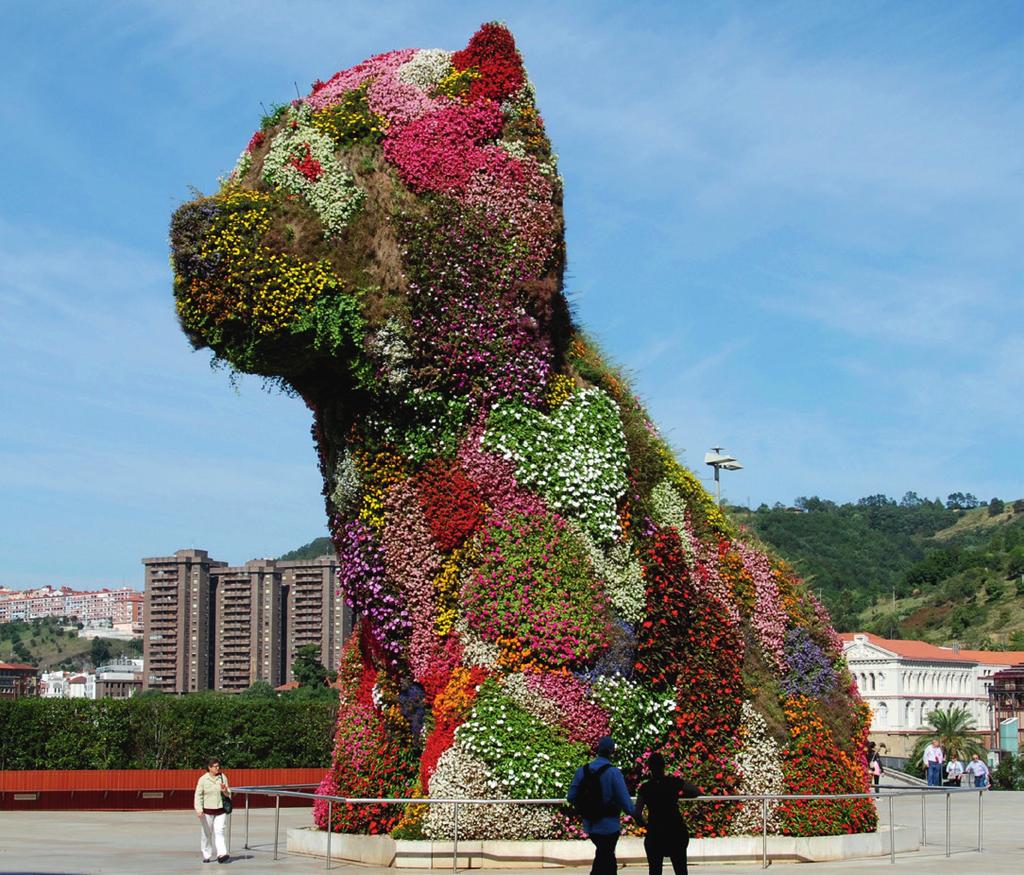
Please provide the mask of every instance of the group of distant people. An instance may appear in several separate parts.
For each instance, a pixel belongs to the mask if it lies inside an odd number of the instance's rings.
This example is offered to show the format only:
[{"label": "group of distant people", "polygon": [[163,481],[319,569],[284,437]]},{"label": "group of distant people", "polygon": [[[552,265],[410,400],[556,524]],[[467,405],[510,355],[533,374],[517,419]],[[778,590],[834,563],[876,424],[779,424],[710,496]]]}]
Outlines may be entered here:
[{"label": "group of distant people", "polygon": [[[939,738],[933,738],[926,747],[923,753],[921,762],[926,774],[928,785],[954,787],[971,786],[982,790],[991,786],[990,767],[975,753],[967,763],[954,754],[947,759]],[[877,748],[873,741],[867,744],[868,770],[876,792],[879,788],[879,782],[884,770],[881,760],[881,751],[885,750],[884,745]]]},{"label": "group of distant people", "polygon": [[989,788],[991,781],[989,766],[975,753],[966,764],[955,754],[947,759],[938,738],[933,738],[925,749],[922,758],[922,764],[926,772],[927,779],[929,786],[963,786],[966,777],[967,785],[980,789]]}]

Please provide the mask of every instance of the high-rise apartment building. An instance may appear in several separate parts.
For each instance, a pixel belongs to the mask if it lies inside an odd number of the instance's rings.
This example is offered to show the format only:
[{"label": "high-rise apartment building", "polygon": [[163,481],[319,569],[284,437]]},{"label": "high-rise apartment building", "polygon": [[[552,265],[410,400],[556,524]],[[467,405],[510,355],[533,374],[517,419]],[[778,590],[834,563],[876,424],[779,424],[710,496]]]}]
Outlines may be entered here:
[{"label": "high-rise apartment building", "polygon": [[212,651],[211,570],[226,568],[226,563],[213,561],[205,550],[178,550],[173,557],[144,558],[145,574],[145,614],[147,621],[144,639],[144,689],[157,689],[169,693],[194,692],[211,688]]},{"label": "high-rise apartment building", "polygon": [[276,686],[282,683],[282,622],[281,576],[272,560],[249,561],[243,567],[218,569],[214,572],[215,634],[213,648],[214,676],[213,689],[229,691],[242,691],[259,679]]},{"label": "high-rise apartment building", "polygon": [[207,689],[242,691],[258,680],[276,686],[292,679],[292,665],[298,648],[309,643],[317,644],[322,662],[331,669],[339,664],[342,643],[351,629],[350,609],[336,593],[336,560],[332,555],[304,561],[253,560],[238,568],[210,559],[205,550],[180,550],[172,557],[145,559],[146,577],[145,687],[172,692],[189,692]]},{"label": "high-rise apartment building", "polygon": [[336,595],[336,578],[337,564],[335,556],[323,556],[313,560],[276,562],[281,575],[285,608],[283,636],[289,656],[285,664],[281,683],[293,681],[292,665],[298,648],[308,644],[317,644],[321,656],[321,660],[327,668],[336,669],[340,662],[342,646],[351,629],[350,609],[341,596]]}]

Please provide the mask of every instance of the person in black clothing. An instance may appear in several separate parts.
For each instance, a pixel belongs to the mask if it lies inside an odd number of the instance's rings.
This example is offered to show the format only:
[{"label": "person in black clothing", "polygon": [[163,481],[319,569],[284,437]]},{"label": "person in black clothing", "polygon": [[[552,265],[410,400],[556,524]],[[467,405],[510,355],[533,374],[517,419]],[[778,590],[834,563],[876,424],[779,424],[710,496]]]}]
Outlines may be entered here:
[{"label": "person in black clothing", "polygon": [[880,750],[885,748],[876,749],[875,742],[868,742],[867,749],[869,774],[874,786],[874,791],[878,794],[879,788],[880,778],[884,772],[880,757]]},{"label": "person in black clothing", "polygon": [[[679,798],[697,798],[700,794],[699,789],[693,784],[674,776],[666,776],[664,758],[659,752],[653,752],[647,762],[650,778],[639,787],[635,808],[635,821],[648,829],[644,844],[649,866],[649,875],[662,875],[664,857],[670,857],[675,875],[687,875],[687,849],[689,834],[679,808]],[[644,817],[645,807],[649,815]]]}]

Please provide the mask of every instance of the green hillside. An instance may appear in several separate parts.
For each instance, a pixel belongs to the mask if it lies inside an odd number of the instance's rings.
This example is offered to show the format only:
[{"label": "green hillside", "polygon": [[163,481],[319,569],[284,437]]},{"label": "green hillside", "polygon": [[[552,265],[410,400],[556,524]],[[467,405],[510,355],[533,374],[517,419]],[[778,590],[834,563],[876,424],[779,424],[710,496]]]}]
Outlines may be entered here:
[{"label": "green hillside", "polygon": [[941,644],[956,639],[965,645],[1024,648],[1024,501],[1004,502],[994,498],[987,506],[957,492],[944,502],[924,500],[909,492],[900,502],[879,494],[843,505],[817,498],[799,499],[795,508],[732,509],[733,516],[791,562],[821,595],[840,630],[864,629],[889,637],[920,638]]},{"label": "green hillside", "polygon": [[293,561],[313,559],[326,555],[334,553],[334,548],[329,537],[324,536],[317,538],[310,542],[296,549],[286,553],[279,557],[279,561]]},{"label": "green hillside", "polygon": [[65,624],[61,618],[48,617],[26,621],[17,621],[0,624],[0,661],[22,662],[35,665],[42,671],[61,669],[75,671],[92,668],[119,656],[137,657],[142,655],[142,640],[129,641],[101,638],[78,638],[76,630],[64,628]]}]

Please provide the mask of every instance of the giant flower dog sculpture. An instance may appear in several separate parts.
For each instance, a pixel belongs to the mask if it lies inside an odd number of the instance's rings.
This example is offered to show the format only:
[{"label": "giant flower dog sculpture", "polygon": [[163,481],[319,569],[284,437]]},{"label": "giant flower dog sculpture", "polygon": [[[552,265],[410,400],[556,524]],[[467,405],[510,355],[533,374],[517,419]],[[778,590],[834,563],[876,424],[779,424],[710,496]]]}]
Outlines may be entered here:
[{"label": "giant flower dog sculpture", "polygon": [[[564,245],[561,177],[513,37],[503,25],[486,23],[460,52],[409,49],[381,54],[314,84],[308,96],[268,113],[217,194],[187,203],[174,213],[171,230],[176,312],[189,339],[238,371],[262,375],[300,396],[310,408],[341,589],[359,618],[339,668],[341,695],[334,762],[322,790],[352,797],[559,797],[599,736],[613,734],[628,778],[633,778],[655,748],[708,793],[863,791],[867,784],[863,748],[869,715],[844,668],[839,643],[823,608],[787,567],[739,533],[670,450],[627,385],[572,319],[563,292]],[[579,835],[578,826],[562,807],[461,806],[462,837],[533,838]],[[334,806],[334,830],[432,837],[450,835],[453,813],[444,806]],[[801,835],[874,829],[874,807],[864,801],[772,804],[770,830]],[[691,830],[706,836],[761,831],[761,808],[724,803],[688,807]]]}]

